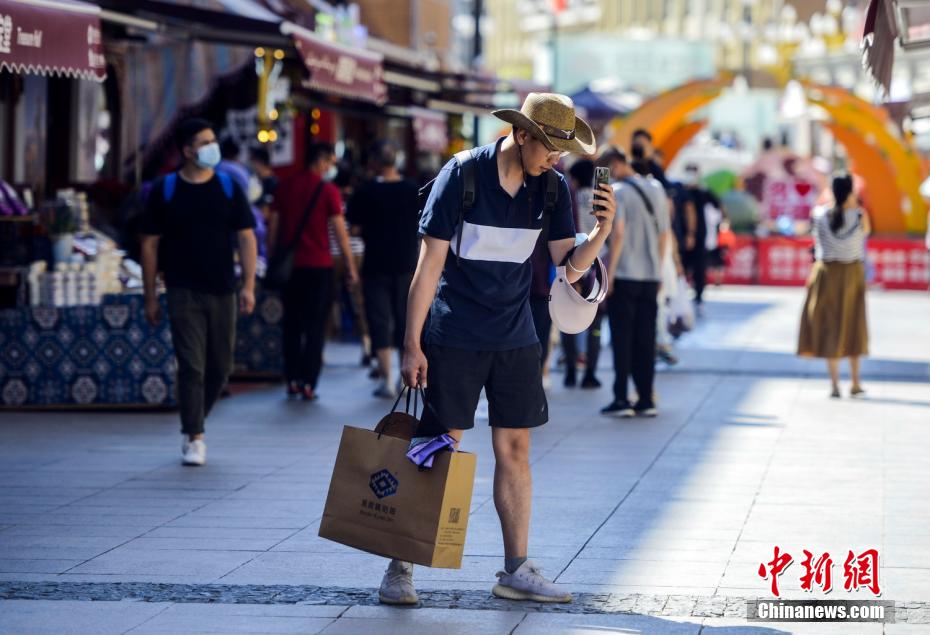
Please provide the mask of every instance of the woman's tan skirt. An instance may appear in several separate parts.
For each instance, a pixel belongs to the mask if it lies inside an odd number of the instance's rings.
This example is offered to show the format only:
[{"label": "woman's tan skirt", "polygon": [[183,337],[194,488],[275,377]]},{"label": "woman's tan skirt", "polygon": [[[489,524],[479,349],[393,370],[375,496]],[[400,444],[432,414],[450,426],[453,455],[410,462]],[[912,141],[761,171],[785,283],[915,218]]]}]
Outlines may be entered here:
[{"label": "woman's tan skirt", "polygon": [[865,272],[863,263],[818,262],[814,264],[807,285],[808,294],[802,315],[798,345],[798,355],[807,357],[828,358],[854,357],[868,354],[868,337],[865,302]]}]

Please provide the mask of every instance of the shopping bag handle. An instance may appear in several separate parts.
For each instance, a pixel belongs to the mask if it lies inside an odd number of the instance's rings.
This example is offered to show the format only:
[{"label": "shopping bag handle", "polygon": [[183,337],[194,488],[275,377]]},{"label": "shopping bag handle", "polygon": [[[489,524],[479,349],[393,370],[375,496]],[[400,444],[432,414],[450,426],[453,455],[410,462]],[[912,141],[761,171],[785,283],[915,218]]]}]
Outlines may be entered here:
[{"label": "shopping bag handle", "polygon": [[419,400],[422,399],[425,410],[427,403],[425,393],[422,388],[418,385],[415,389],[407,386],[404,386],[391,408],[390,412],[396,411],[401,400],[406,393],[406,403],[404,412],[411,415],[411,397],[413,397],[413,407],[412,416],[416,418],[419,410]]},{"label": "shopping bag handle", "polygon": [[[420,387],[414,389],[405,387],[398,396],[387,416],[383,418],[376,428],[379,440],[384,433],[390,428],[395,427],[401,423],[393,419],[391,415],[394,414],[398,407],[402,398],[406,395],[406,404],[404,414],[413,419],[415,423],[418,419],[418,414],[422,414],[420,411],[419,401],[422,397],[424,407],[423,408],[423,413],[428,404],[424,393]],[[411,395],[413,398],[413,409],[411,415]]]}]

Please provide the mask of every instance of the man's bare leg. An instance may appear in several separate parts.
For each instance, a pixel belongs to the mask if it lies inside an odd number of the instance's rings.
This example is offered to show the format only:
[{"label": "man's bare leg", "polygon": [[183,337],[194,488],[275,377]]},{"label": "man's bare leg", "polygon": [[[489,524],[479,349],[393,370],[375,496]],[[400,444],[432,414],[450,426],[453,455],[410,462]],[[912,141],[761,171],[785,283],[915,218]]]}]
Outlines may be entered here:
[{"label": "man's bare leg", "polygon": [[493,428],[492,433],[493,444],[496,460],[494,486],[495,504],[501,523],[505,552],[505,571],[498,573],[499,583],[491,590],[495,596],[513,600],[563,603],[572,601],[571,594],[552,582],[544,578],[532,562],[527,561],[529,524],[531,512],[532,481],[529,463],[530,430]]},{"label": "man's bare leg", "polygon": [[496,461],[494,479],[494,501],[501,523],[505,555],[508,560],[527,557],[529,524],[531,512],[532,481],[529,463],[530,429],[493,428],[492,433],[493,447]]}]

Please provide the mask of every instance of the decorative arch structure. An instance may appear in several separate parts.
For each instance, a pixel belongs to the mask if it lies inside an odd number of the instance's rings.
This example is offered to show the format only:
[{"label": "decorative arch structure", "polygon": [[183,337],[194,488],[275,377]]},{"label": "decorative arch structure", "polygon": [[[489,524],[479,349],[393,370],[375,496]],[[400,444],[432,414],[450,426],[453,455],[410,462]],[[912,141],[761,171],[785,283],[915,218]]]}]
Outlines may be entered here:
[{"label": "decorative arch structure", "polygon": [[[831,119],[823,124],[847,151],[853,171],[864,179],[866,186],[865,198],[876,232],[893,234],[925,232],[927,227],[927,204],[919,192],[920,185],[927,176],[928,168],[921,160],[909,137],[901,134],[890,120],[886,111],[854,96],[840,88],[805,82],[801,83],[809,101],[821,107]],[[693,114],[717,98],[731,82],[731,77],[723,76],[714,79],[694,81],[660,94],[614,124],[612,138],[615,144],[626,145],[636,129],[648,129],[653,136],[654,145],[663,152],[668,163],[708,124],[706,120],[692,120]]]}]

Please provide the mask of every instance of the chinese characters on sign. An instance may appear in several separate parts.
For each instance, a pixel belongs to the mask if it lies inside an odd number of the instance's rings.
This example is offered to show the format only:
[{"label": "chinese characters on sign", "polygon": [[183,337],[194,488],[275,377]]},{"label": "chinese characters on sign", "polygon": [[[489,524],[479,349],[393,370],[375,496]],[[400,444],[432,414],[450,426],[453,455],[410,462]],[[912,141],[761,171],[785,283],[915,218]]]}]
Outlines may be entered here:
[{"label": "chinese characters on sign", "polygon": [[802,179],[791,178],[767,181],[764,196],[764,205],[769,219],[775,220],[781,217],[788,217],[794,220],[803,220],[808,218],[817,198],[818,191],[814,184]]},{"label": "chinese characters on sign", "polygon": [[[875,597],[881,594],[878,579],[878,552],[874,549],[868,549],[857,555],[850,549],[843,565],[844,589],[849,592],[867,588]],[[829,593],[833,587],[833,572],[834,562],[829,553],[825,552],[815,558],[814,552],[803,549],[805,557],[801,564],[804,570],[800,578],[801,589],[809,592],[813,590],[815,585],[824,593]],[[779,597],[778,578],[795,561],[788,552],[783,552],[775,545],[772,561],[759,564],[758,575],[764,579],[770,579],[772,595]]]},{"label": "chinese characters on sign", "polygon": [[315,34],[290,23],[285,23],[282,27],[282,32],[291,35],[310,75],[307,85],[312,88],[323,92],[352,97],[381,105],[387,100],[387,87],[383,79],[383,65],[381,55],[362,49],[353,49],[337,43],[325,41]]},{"label": "chinese characters on sign", "polygon": [[809,238],[790,239],[774,238],[759,241],[759,283],[766,285],[797,285],[802,284],[806,281],[813,263],[811,249],[814,242]]},{"label": "chinese characters on sign", "polygon": [[361,504],[361,509],[387,514],[394,516],[396,515],[396,507],[391,506],[366,499],[362,499]]},{"label": "chinese characters on sign", "polygon": [[[772,237],[758,238],[738,235],[736,245],[731,249],[724,281],[734,284],[755,284],[789,286],[803,286],[807,280],[812,264],[812,239],[808,237]],[[903,289],[926,290],[930,284],[930,255],[922,239],[872,238],[867,239],[867,270],[870,274],[868,282],[889,289]]]}]

